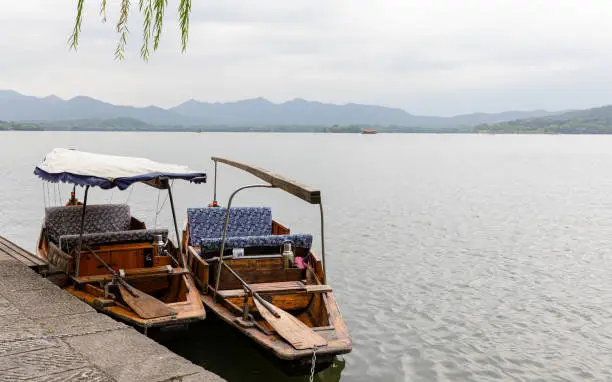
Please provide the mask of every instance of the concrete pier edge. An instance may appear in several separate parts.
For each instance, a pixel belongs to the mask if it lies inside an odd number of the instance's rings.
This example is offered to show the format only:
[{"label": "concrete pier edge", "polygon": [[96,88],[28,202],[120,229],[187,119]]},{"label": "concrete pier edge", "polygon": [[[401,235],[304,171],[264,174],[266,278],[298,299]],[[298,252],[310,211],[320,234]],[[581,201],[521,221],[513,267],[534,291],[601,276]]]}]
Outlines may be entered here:
[{"label": "concrete pier edge", "polygon": [[0,381],[105,381],[129,382],[180,381],[188,382],[199,381],[223,381],[222,378],[183,358],[130,327],[96,311],[88,305],[39,275],[5,251],[0,250]]}]

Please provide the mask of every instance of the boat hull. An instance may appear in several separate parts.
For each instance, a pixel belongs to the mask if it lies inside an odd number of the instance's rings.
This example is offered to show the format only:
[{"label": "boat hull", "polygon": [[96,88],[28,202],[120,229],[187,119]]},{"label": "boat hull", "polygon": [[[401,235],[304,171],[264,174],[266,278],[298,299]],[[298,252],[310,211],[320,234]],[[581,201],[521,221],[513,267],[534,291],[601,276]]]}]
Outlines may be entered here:
[{"label": "boat hull", "polygon": [[195,284],[190,275],[182,275],[182,281],[188,291],[185,301],[171,303],[165,304],[169,307],[175,310],[178,314],[170,316],[146,319],[140,317],[136,314],[128,307],[115,301],[112,305],[105,305],[98,296],[83,290],[76,289],[72,286],[64,287],[65,290],[88,304],[98,311],[135,327],[146,328],[181,325],[187,324],[205,319],[206,315]]},{"label": "boat hull", "polygon": [[[202,301],[207,308],[226,323],[234,327],[267,351],[271,353],[277,358],[281,360],[299,364],[310,364],[313,353],[312,349],[298,350],[293,347],[274,332],[267,334],[253,325],[249,326],[244,324],[241,318],[221,303],[214,302],[212,295],[201,295]],[[317,363],[321,365],[331,363],[336,356],[350,352],[352,347],[348,332],[332,293],[328,292],[326,296],[329,315],[329,326],[312,328],[315,332],[323,337],[328,341],[328,345],[317,349]]]},{"label": "boat hull", "polygon": [[[76,282],[69,274],[72,268],[72,259],[66,260],[60,257],[67,257],[66,253],[60,252],[61,256],[49,257],[49,245],[44,239],[42,231],[37,244],[36,255],[47,262],[55,268],[55,275],[48,278],[66,291],[85,302],[98,311],[133,326],[145,329],[149,328],[182,325],[206,319],[206,312],[200,298],[200,293],[191,275],[180,271],[180,268],[173,268],[170,273],[146,275],[153,268],[139,268],[140,274],[126,276],[126,280],[138,288],[143,288],[146,293],[152,293],[151,288],[156,289],[155,284],[160,285],[159,281],[166,278],[165,287],[168,292],[172,289],[182,297],[167,302],[166,305],[176,311],[175,315],[146,319],[139,316],[119,299],[104,298],[104,292],[99,286],[102,279],[90,282]],[[114,253],[120,252],[120,248],[130,250],[129,246],[123,245],[109,246]],[[85,276],[79,279],[102,277],[106,276],[99,275]],[[172,285],[168,280],[173,277]],[[134,244],[137,248],[140,244]]]}]

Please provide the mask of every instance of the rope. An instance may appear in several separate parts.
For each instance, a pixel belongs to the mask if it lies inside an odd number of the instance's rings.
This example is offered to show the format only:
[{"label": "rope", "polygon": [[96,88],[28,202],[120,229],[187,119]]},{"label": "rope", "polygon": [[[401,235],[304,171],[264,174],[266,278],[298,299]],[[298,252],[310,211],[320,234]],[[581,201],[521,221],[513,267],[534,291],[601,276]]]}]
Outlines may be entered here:
[{"label": "rope", "polygon": [[[164,200],[156,213],[158,216],[160,212],[161,212],[165,205],[168,199],[168,194],[166,194],[166,196]],[[157,216],[156,217],[157,219]]]},{"label": "rope", "polygon": [[168,193],[166,193],[166,195],[160,207],[159,202],[159,198],[161,191],[162,190],[158,190],[158,193],[156,207],[155,216],[154,227],[157,228],[157,225],[158,217],[163,209],[165,205],[168,200]]},{"label": "rope", "polygon": [[43,199],[44,203],[44,207],[46,210],[47,204],[47,200],[45,192],[45,182],[41,182],[42,186]]},{"label": "rope", "polygon": [[[157,199],[155,216],[154,227],[157,228],[157,222],[159,214],[160,214],[164,207],[168,199],[170,193],[166,193],[166,195],[163,201],[161,206],[159,206],[159,199],[161,192],[162,191],[158,189],[158,194]],[[170,187],[173,187],[174,181],[173,179],[170,184]],[[178,239],[177,237],[177,241],[178,243]]]},{"label": "rope", "polygon": [[132,185],[134,186],[130,187],[130,190],[127,198],[125,204],[128,204],[129,201],[134,189],[136,185]]},{"label": "rope", "polygon": [[154,228],[157,228],[157,221],[159,213],[159,199],[161,191],[161,190],[158,189],[158,192],[156,204],[156,210],[154,222]]}]

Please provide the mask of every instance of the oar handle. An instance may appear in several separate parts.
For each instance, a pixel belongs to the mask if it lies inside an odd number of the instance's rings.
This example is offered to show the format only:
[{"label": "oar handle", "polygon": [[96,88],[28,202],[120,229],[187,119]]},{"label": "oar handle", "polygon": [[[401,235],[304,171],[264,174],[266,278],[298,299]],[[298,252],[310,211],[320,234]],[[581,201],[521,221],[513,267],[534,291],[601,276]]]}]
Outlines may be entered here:
[{"label": "oar handle", "polygon": [[118,280],[124,287],[133,297],[138,298],[140,297],[132,290],[132,286],[125,280],[121,278],[118,279]]},{"label": "oar handle", "polygon": [[251,292],[253,296],[253,298],[255,298],[272,314],[277,318],[281,318],[280,314],[273,309],[266,300],[263,299],[260,295],[255,292],[251,290]]}]

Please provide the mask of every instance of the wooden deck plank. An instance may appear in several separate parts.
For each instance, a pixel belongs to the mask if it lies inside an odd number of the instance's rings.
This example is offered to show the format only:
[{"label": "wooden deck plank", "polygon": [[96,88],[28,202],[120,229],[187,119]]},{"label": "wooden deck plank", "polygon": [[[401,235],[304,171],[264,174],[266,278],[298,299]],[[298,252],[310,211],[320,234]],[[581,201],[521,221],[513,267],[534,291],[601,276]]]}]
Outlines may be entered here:
[{"label": "wooden deck plank", "polygon": [[[286,281],[288,282],[264,283],[260,283],[250,284],[250,287],[257,293],[281,294],[302,293],[320,293],[331,292],[332,288],[328,285],[304,285],[303,283],[296,281]],[[243,297],[245,294],[244,289],[233,289],[229,290],[221,290],[217,293],[223,298],[228,298]]]},{"label": "wooden deck plank", "polygon": [[306,292],[309,293],[319,293],[332,292],[332,290],[331,286],[327,285],[307,285],[306,288]]},{"label": "wooden deck plank", "polygon": [[21,253],[19,252],[11,246],[6,244],[3,240],[4,239],[0,239],[0,251],[2,251],[12,257],[21,261],[25,260],[26,261],[30,262],[28,258]]},{"label": "wooden deck plank", "polygon": [[17,259],[21,260],[23,262],[28,262],[34,264],[44,264],[43,260],[17,246],[13,243],[2,237],[0,237],[0,249]]},{"label": "wooden deck plank", "polygon": [[21,247],[15,243],[2,236],[0,236],[0,242],[3,243],[14,250],[21,253],[26,256],[31,256],[32,254],[28,251]]},{"label": "wooden deck plank", "polygon": [[[167,276],[182,275],[190,272],[183,268],[170,268],[173,270],[169,272],[165,270],[167,266],[162,266],[157,268],[159,269],[151,268],[140,268],[131,270],[129,269],[125,270],[125,279],[131,279],[140,278],[151,277],[160,276],[158,277]],[[79,277],[76,281],[79,283],[87,283],[104,281],[108,281],[112,280],[113,276],[109,273],[105,274],[86,276]],[[145,270],[150,270],[148,272]]]},{"label": "wooden deck plank", "polygon": [[44,260],[29,252],[24,249],[16,244],[1,236],[0,237],[0,252],[4,255],[19,261],[25,265],[31,268],[35,268],[38,270],[46,269],[48,265]]}]

